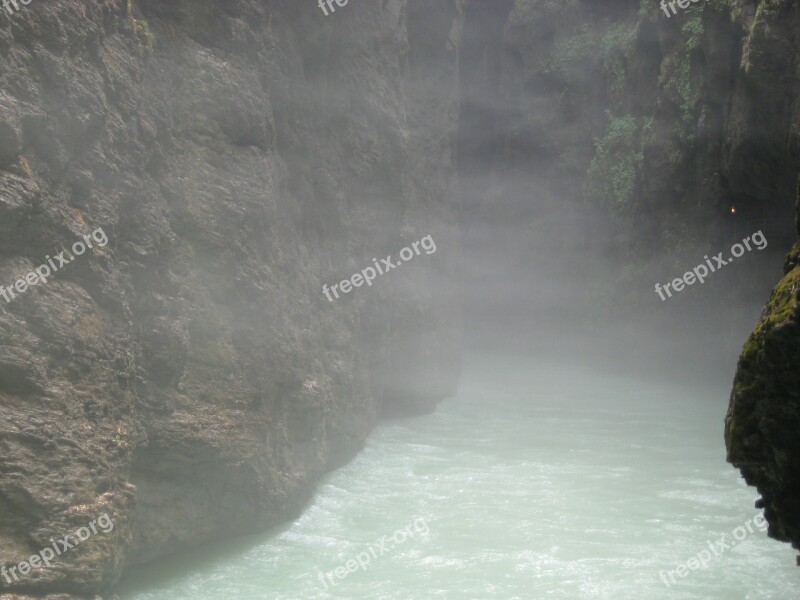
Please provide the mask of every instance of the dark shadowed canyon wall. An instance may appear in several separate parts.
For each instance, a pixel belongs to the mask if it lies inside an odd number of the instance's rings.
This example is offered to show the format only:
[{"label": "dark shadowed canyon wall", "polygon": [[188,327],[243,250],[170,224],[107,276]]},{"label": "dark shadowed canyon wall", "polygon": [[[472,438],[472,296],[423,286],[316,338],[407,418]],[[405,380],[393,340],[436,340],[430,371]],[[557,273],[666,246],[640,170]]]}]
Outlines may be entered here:
[{"label": "dark shadowed canyon wall", "polygon": [[[501,37],[473,34],[472,10],[467,10],[463,55],[461,145],[466,154],[460,164],[467,251],[468,315],[489,318],[496,329],[521,332],[521,346],[552,351],[577,328],[594,334],[588,351],[596,353],[607,338],[612,362],[624,365],[633,353],[650,353],[657,339],[663,368],[681,364],[681,377],[692,360],[706,369],[721,365],[729,372],[770,286],[779,278],[783,257],[797,238],[795,202],[800,155],[800,77],[797,48],[800,25],[797,3],[786,0],[702,0],[667,17],[656,0],[581,1],[516,0],[512,6],[496,5],[505,14]],[[762,493],[772,536],[800,547],[800,440],[800,335],[798,331],[797,246],[785,261],[785,273],[740,359],[726,429],[730,459]],[[653,282],[668,280],[761,229],[769,242],[767,250],[714,275],[717,279],[663,304],[653,292]],[[493,251],[506,271],[500,274],[471,266]],[[496,276],[484,297],[473,303],[475,281]],[[491,299],[504,285],[510,304],[497,311]],[[491,329],[478,334],[481,344],[492,338]]]},{"label": "dark shadowed canyon wall", "polygon": [[[675,334],[662,341],[666,364],[683,363],[687,351],[726,370],[741,346],[741,323],[751,323],[768,287],[779,277],[781,258],[793,241],[794,183],[800,163],[796,141],[793,92],[797,76],[786,45],[793,35],[789,24],[760,25],[755,3],[698,2],[668,18],[655,0],[580,1],[517,0],[510,9],[493,49],[480,61],[470,61],[470,37],[465,35],[461,139],[469,149],[471,124],[486,132],[471,164],[460,161],[469,272],[475,279],[496,278],[491,286],[470,285],[467,304],[493,325],[481,340],[490,339],[494,328],[521,332],[519,346],[555,349],[571,328],[594,333],[598,344],[608,343],[608,352],[645,353],[642,326]],[[663,303],[654,292],[654,284],[677,276],[763,227],[770,242],[765,253],[753,253],[734,268],[715,275],[715,282]],[[480,269],[481,259],[499,245],[501,269]],[[710,332],[706,340],[691,341],[699,327]],[[770,14],[769,3],[761,3],[760,19]],[[504,311],[493,310],[502,289]],[[462,122],[469,110],[477,116],[469,123]],[[605,324],[616,324],[611,334]]]}]

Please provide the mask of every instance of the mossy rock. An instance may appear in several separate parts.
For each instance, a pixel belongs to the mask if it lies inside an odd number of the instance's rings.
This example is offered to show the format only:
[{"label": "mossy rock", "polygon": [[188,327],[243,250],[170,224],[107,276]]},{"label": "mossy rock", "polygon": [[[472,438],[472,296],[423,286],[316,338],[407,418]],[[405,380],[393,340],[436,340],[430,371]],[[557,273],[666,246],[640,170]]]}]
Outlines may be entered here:
[{"label": "mossy rock", "polygon": [[800,288],[800,243],[795,246],[786,258],[786,274],[774,289],[758,323],[745,344],[739,360],[726,421],[725,436],[729,462],[740,468],[747,482],[757,487],[765,502],[767,519],[770,523],[770,536],[792,542],[795,548],[800,548],[800,439],[797,435],[800,425]]}]

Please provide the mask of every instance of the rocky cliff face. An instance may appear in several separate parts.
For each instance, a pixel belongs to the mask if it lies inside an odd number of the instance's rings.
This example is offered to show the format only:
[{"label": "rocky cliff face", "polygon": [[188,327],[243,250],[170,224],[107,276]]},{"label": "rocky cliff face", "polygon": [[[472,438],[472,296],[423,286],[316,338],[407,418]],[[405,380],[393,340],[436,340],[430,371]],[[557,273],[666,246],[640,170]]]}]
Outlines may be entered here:
[{"label": "rocky cliff face", "polygon": [[[98,534],[58,557],[53,568],[38,568],[19,578],[0,578],[0,590],[15,595],[90,595],[110,589],[127,567],[210,540],[268,528],[300,509],[321,474],[353,456],[380,415],[424,412],[455,389],[459,369],[458,238],[454,223],[454,143],[458,109],[458,50],[463,8],[459,0],[393,0],[345,5],[326,17],[315,4],[284,0],[63,0],[33,3],[14,14],[0,13],[0,284],[8,286],[64,249],[71,260],[73,243],[101,227],[109,242],[78,256],[48,280],[0,306],[0,564],[10,568],[106,512],[114,521],[114,531]],[[323,285],[336,283],[429,234],[438,248],[333,302],[323,295]]]}]

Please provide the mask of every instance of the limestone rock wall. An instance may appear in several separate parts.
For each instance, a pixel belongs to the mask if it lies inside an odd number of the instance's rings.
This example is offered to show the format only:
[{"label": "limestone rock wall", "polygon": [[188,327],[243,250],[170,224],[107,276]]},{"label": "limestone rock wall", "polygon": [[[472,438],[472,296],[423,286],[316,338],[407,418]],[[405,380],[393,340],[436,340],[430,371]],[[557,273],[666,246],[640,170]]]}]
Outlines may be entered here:
[{"label": "limestone rock wall", "polygon": [[[106,512],[116,526],[58,557],[58,568],[38,569],[10,584],[0,577],[0,592],[85,595],[109,591],[126,568],[208,541],[267,528],[299,512],[321,474],[354,456],[380,415],[430,411],[439,399],[454,392],[460,367],[459,240],[454,221],[454,143],[458,109],[458,51],[463,8],[460,0],[352,2],[326,17],[313,2],[289,0],[38,0],[12,15],[0,11],[0,284],[8,285],[98,227],[109,240],[0,308],[0,565],[12,566]],[[429,234],[438,248],[331,303],[323,294],[323,285],[336,283]]]}]

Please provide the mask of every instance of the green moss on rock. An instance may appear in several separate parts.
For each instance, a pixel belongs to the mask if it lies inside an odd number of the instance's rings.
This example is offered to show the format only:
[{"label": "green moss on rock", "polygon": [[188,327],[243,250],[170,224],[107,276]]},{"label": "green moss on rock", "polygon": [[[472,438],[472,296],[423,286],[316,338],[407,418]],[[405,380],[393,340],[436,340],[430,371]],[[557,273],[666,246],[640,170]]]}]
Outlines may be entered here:
[{"label": "green moss on rock", "polygon": [[790,542],[800,550],[800,507],[796,501],[800,492],[800,440],[797,435],[800,425],[800,309],[800,268],[797,264],[800,244],[796,244],[787,258],[787,272],[773,291],[758,323],[745,344],[739,360],[726,421],[725,437],[729,461],[740,469],[748,483],[757,487],[765,502],[765,513],[770,523],[770,536]]}]

